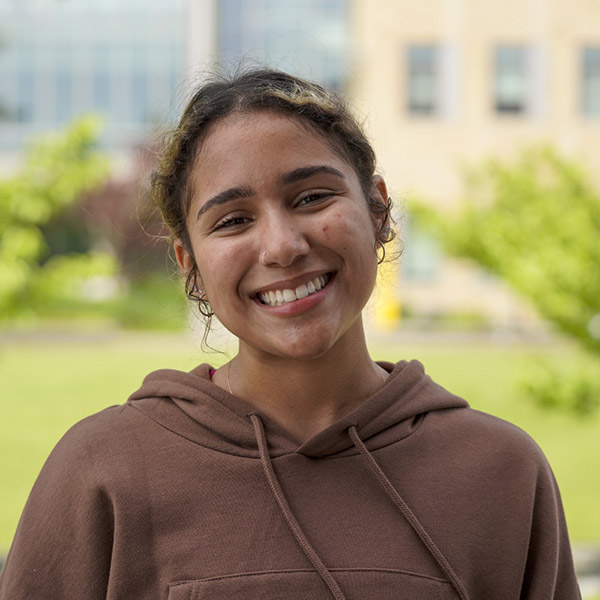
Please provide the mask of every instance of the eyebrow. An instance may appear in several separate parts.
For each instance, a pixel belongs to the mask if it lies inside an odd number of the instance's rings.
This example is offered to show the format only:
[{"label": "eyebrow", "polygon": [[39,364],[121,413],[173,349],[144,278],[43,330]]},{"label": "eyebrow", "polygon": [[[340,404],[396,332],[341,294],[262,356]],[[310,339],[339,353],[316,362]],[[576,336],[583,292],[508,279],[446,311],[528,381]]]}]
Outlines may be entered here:
[{"label": "eyebrow", "polygon": [[237,199],[248,198],[255,194],[251,187],[244,186],[239,187],[230,188],[209,199],[199,210],[196,217],[197,220],[205,213],[212,208]]},{"label": "eyebrow", "polygon": [[[301,167],[280,175],[277,180],[280,185],[289,185],[320,174],[328,174],[342,179],[346,179],[343,173],[337,169],[326,165],[319,165],[315,166]],[[252,197],[255,193],[253,189],[247,186],[242,186],[227,189],[209,199],[199,210],[196,216],[197,220],[210,209],[234,200]]]},{"label": "eyebrow", "polygon": [[329,174],[345,180],[344,174],[338,170],[330,166],[324,165],[314,166],[302,167],[281,175],[278,179],[278,182],[285,185],[292,184],[319,174]]}]

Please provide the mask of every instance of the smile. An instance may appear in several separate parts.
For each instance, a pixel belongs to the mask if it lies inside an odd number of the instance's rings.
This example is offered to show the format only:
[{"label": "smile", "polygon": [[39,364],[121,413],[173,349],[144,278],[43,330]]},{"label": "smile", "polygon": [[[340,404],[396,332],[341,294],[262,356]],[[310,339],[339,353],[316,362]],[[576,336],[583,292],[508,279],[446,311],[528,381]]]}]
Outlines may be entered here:
[{"label": "smile", "polygon": [[311,295],[325,287],[331,278],[331,274],[328,273],[324,275],[315,277],[307,282],[293,289],[271,290],[259,293],[258,298],[262,304],[270,306],[281,306],[293,302]]}]

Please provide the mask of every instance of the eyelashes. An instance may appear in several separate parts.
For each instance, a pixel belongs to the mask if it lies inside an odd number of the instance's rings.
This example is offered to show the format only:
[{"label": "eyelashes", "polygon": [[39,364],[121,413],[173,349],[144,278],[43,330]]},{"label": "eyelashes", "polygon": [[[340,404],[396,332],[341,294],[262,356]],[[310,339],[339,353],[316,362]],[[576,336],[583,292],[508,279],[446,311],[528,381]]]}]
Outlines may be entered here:
[{"label": "eyelashes", "polygon": [[297,206],[304,206],[308,205],[317,204],[326,200],[334,196],[334,192],[311,192],[300,199]]},{"label": "eyelashes", "polygon": [[[241,211],[246,214],[239,214],[232,213],[225,216],[218,221],[214,226],[212,230],[214,232],[234,231],[243,228],[254,220],[255,216],[251,211]],[[337,195],[337,192],[329,191],[316,191],[307,193],[301,196],[289,206],[293,209],[308,209],[326,202]]]},{"label": "eyelashes", "polygon": [[216,225],[214,229],[216,231],[220,230],[233,228],[244,225],[252,220],[247,217],[239,216],[232,216],[227,216],[220,220]]}]

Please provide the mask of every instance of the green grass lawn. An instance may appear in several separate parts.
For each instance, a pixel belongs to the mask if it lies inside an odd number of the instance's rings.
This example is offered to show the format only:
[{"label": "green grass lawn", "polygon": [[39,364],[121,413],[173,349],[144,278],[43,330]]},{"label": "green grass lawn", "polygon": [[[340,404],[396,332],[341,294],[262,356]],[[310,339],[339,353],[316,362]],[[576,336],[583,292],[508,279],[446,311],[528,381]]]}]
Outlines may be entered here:
[{"label": "green grass lawn", "polygon": [[[103,339],[55,339],[48,337],[26,341],[7,338],[0,340],[0,544],[0,555],[7,551],[25,500],[36,476],[50,450],[69,426],[80,419],[107,406],[124,402],[129,394],[137,388],[145,374],[157,368],[176,368],[188,370],[200,362],[219,363],[227,359],[224,355],[203,355],[199,349],[199,343],[179,334],[151,335],[112,334]],[[517,381],[525,374],[533,356],[544,356],[559,363],[575,364],[579,359],[574,350],[565,345],[523,348],[482,344],[425,343],[379,341],[371,344],[374,358],[394,361],[403,358],[416,358],[424,362],[428,371],[438,382],[468,399],[472,406],[514,422],[533,436],[544,450],[552,464],[561,488],[572,539],[577,542],[600,540],[600,416],[583,418],[541,411],[519,396]]]}]

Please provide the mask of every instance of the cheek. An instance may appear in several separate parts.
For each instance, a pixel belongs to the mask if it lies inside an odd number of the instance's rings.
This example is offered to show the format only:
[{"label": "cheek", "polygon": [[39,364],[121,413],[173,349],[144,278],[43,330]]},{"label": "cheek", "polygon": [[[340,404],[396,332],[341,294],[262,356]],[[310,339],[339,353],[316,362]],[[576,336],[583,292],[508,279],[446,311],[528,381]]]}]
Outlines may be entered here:
[{"label": "cheek", "polygon": [[[242,253],[235,244],[228,248],[218,247],[203,247],[197,256],[197,261],[198,269],[206,291],[210,298],[212,295],[212,300],[218,301],[214,294],[214,290],[228,290],[229,292],[237,290],[238,285],[244,265],[244,257],[248,252]],[[219,298],[225,298],[229,295],[219,293]]]},{"label": "cheek", "polygon": [[375,249],[375,235],[373,226],[370,216],[358,211],[341,212],[333,211],[325,221],[320,223],[318,230],[320,241],[335,251],[349,256],[348,253],[357,254],[361,268],[368,268],[372,258],[375,265],[377,261]]},{"label": "cheek", "polygon": [[375,238],[373,224],[369,216],[359,211],[347,214],[339,213],[334,213],[333,217],[333,221],[323,226],[323,233],[331,232],[330,235],[336,234],[345,237],[347,241],[351,241],[355,243],[369,243],[372,241],[374,248]]}]

